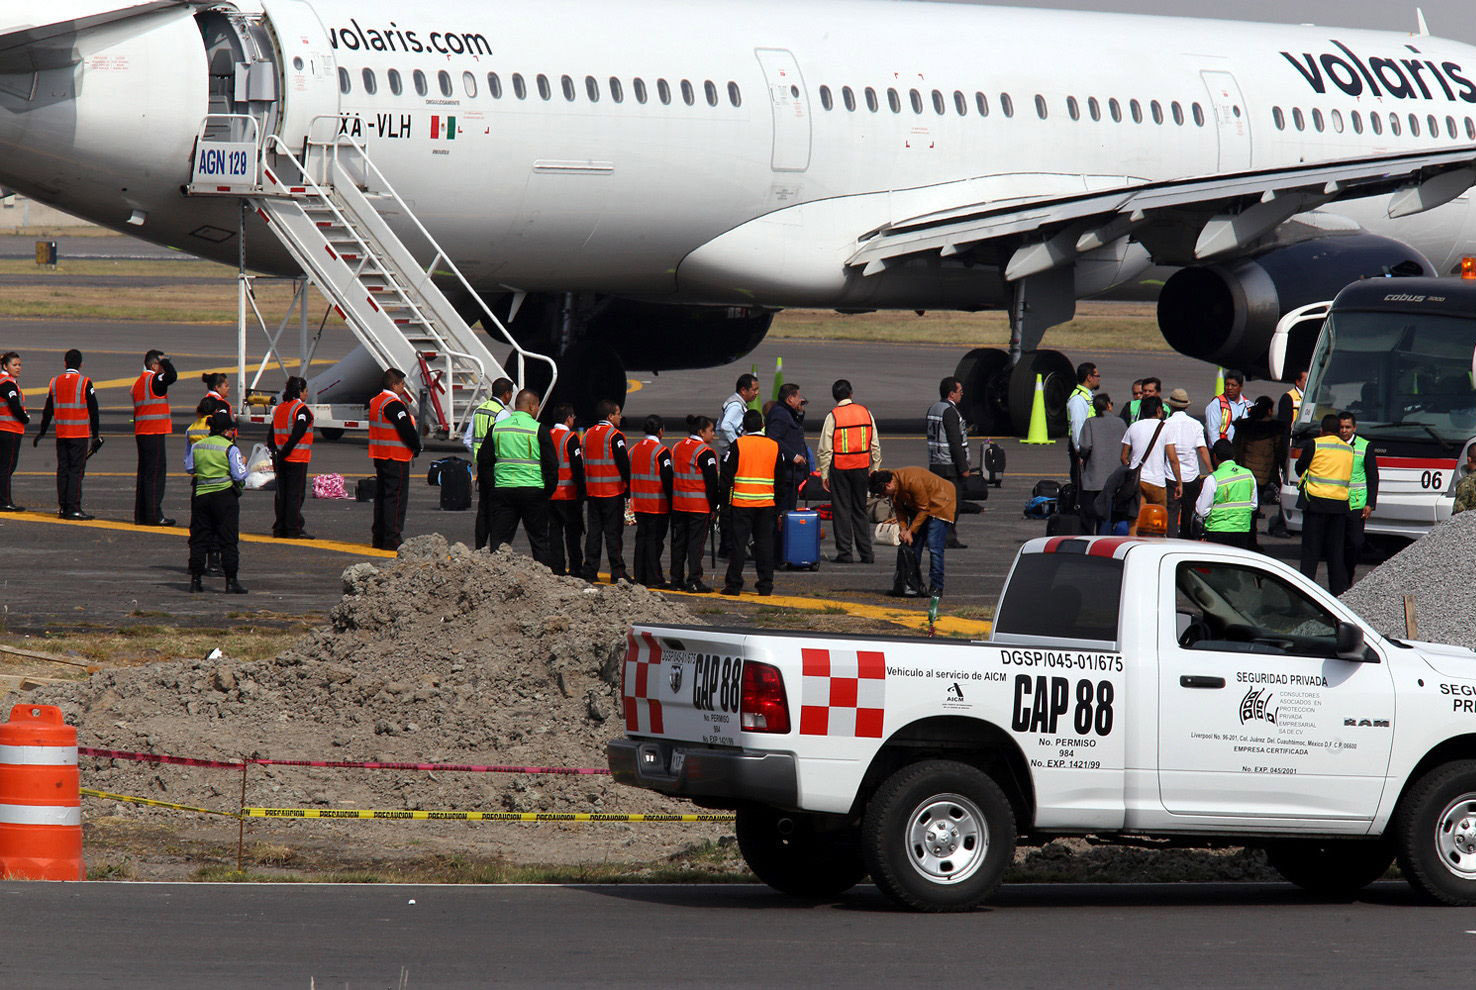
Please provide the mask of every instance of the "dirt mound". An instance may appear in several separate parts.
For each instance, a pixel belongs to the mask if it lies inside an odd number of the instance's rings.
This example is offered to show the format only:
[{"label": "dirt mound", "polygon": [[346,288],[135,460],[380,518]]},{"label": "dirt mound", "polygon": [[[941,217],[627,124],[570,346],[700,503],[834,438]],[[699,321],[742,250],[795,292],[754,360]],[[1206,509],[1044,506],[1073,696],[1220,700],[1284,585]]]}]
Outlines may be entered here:
[{"label": "dirt mound", "polygon": [[1386,635],[1402,638],[1406,635],[1403,596],[1414,595],[1419,639],[1476,649],[1476,549],[1476,511],[1457,514],[1377,567],[1343,595],[1341,599]]},{"label": "dirt mound", "polygon": [[[230,760],[246,756],[294,759],[604,768],[605,742],[623,733],[618,681],[626,626],[635,621],[696,622],[687,609],[637,585],[591,586],[578,579],[558,577],[520,554],[475,552],[433,534],[408,541],[392,563],[356,563],[343,573],[345,596],[330,614],[330,622],[274,660],[240,664],[224,658],[100,672],[83,683],[36,690],[25,700],[60,705],[86,746]],[[600,777],[251,767],[247,804],[269,806],[538,811],[695,811]],[[646,826],[637,838],[631,826],[470,826],[311,822],[290,827],[321,833],[325,828],[409,840],[434,829],[485,855],[513,851],[525,862],[608,858],[613,831],[631,848],[630,858],[651,858],[723,832],[723,826]],[[233,808],[239,797],[240,775],[225,771],[84,759],[84,786],[206,807]],[[109,805],[105,812],[144,817],[179,813]],[[535,828],[561,834],[545,849]],[[254,826],[275,832],[287,822]]]}]

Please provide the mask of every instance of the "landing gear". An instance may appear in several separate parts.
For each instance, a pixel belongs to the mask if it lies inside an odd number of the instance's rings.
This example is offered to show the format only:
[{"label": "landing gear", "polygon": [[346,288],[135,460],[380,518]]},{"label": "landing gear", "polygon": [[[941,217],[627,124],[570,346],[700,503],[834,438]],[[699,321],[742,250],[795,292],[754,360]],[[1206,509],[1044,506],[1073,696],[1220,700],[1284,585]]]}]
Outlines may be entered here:
[{"label": "landing gear", "polygon": [[963,413],[966,420],[973,425],[975,432],[984,435],[1010,435],[1015,429],[1009,407],[1010,358],[1006,351],[996,348],[977,348],[968,352],[958,363],[954,374],[964,386]]},{"label": "landing gear", "polygon": [[[558,376],[553,393],[546,405],[546,410],[561,402],[573,404],[578,421],[593,424],[598,420],[597,407],[601,400],[609,399],[624,407],[627,395],[627,380],[624,365],[618,353],[608,344],[595,341],[585,341],[574,344],[558,361]],[[529,367],[527,387],[539,392],[547,386],[547,368],[538,362]]]},{"label": "landing gear", "polygon": [[1008,403],[1012,420],[1018,434],[1023,434],[1029,428],[1035,393],[1036,375],[1042,376],[1048,436],[1061,437],[1067,433],[1068,425],[1066,403],[1075,385],[1075,371],[1069,360],[1060,352],[1052,350],[1025,351],[1010,374],[1008,394]]}]

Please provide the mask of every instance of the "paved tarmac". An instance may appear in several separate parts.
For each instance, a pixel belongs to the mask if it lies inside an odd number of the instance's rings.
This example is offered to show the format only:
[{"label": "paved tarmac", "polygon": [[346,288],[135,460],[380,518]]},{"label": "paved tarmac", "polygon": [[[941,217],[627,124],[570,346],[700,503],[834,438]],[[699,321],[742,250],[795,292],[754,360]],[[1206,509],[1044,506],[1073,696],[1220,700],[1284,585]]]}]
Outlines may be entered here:
[{"label": "paved tarmac", "polygon": [[[25,444],[15,482],[16,498],[38,515],[0,517],[0,530],[14,565],[0,577],[0,614],[9,629],[24,632],[94,623],[111,627],[165,614],[180,622],[218,626],[223,619],[323,613],[341,594],[338,575],[357,558],[352,547],[329,550],[311,543],[272,541],[243,545],[242,581],[252,592],[247,597],[189,596],[184,534],[189,514],[182,436],[178,431],[170,452],[182,463],[172,471],[164,505],[180,526],[167,530],[131,527],[136,459],[127,393],[147,348],[161,347],[176,357],[182,379],[172,392],[177,432],[204,391],[198,376],[205,370],[234,370],[237,336],[230,326],[0,318],[0,348],[22,352],[28,405],[39,415],[47,380],[61,369],[63,350],[78,346],[85,354],[84,370],[99,384],[105,446],[89,463],[83,507],[98,517],[98,523],[63,523],[55,518],[55,445],[49,437],[36,448]],[[769,340],[736,367],[633,377],[626,426],[635,435],[647,412],[665,416],[673,440],[690,412],[714,413],[739,373],[756,366],[769,389],[776,356],[782,357],[786,380],[800,383],[810,402],[806,428],[816,445],[833,378],[846,376],[880,421],[886,464],[926,464],[921,416],[960,354],[955,346],[883,345],[854,342],[789,342]],[[1037,478],[1066,478],[1064,441],[1037,447],[1002,438],[1009,462],[1004,485],[958,527],[967,548],[947,554],[948,591],[943,608],[991,606],[1019,544],[1044,532],[1044,522],[1024,519],[1020,510]],[[1129,379],[1155,373],[1169,386],[1184,385],[1195,399],[1210,397],[1215,368],[1168,352],[1073,351],[1065,340],[1053,341],[1075,361],[1094,360],[1104,369],[1104,389],[1126,395]],[[834,596],[881,604],[891,583],[894,552],[879,552],[875,565],[823,565],[818,572],[782,572],[775,587],[780,594]],[[309,500],[304,510],[309,532],[323,539],[366,547],[372,515],[369,503]],[[412,486],[407,535],[435,531],[470,544],[475,512],[441,512],[437,490],[418,480]],[[372,473],[363,439],[349,435],[340,443],[316,443],[312,473],[339,472],[352,483]],[[241,501],[243,534],[270,534],[273,513],[271,492],[247,492]],[[353,346],[345,330],[325,338],[319,360],[332,361]],[[466,451],[445,444],[420,458],[413,477],[421,479],[431,458]],[[242,451],[266,436],[263,428],[246,429]],[[1288,557],[1295,548],[1289,541],[1269,541],[1274,553]],[[274,368],[264,381],[276,388],[283,375]]]},{"label": "paved tarmac", "polygon": [[1280,884],[1080,885],[1006,885],[988,908],[957,916],[896,913],[873,886],[858,887],[833,903],[800,902],[755,885],[499,886],[36,884],[0,883],[0,905],[6,928],[6,969],[16,984],[39,988],[93,986],[189,988],[201,986],[442,988],[499,985],[538,987],[878,987],[955,985],[1011,988],[1091,987],[1334,990],[1465,985],[1476,959],[1476,910],[1419,906],[1404,883],[1378,883],[1354,903],[1323,902]]}]

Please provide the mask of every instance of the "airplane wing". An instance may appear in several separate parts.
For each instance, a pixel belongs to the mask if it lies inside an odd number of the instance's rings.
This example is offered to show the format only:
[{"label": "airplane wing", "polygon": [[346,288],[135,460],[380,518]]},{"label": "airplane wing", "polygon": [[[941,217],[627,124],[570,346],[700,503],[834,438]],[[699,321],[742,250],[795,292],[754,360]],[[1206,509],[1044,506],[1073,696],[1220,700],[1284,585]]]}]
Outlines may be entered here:
[{"label": "airplane wing", "polygon": [[872,276],[911,256],[935,254],[942,257],[995,252],[1004,266],[1005,279],[1013,281],[1071,263],[1076,256],[1128,235],[1144,244],[1158,264],[1179,266],[1201,263],[1242,250],[1290,218],[1338,200],[1393,194],[1387,211],[1392,219],[1432,209],[1459,196],[1476,182],[1476,145],[1406,153],[1140,184],[1076,194],[967,205],[891,223],[868,232],[846,264]]},{"label": "airplane wing", "polygon": [[[69,16],[64,19],[39,24],[9,23],[0,22],[0,74],[10,74],[65,67],[76,61],[67,38],[87,29],[167,8],[185,5],[189,0],[141,0],[121,4],[114,0],[99,2],[68,3],[60,5]],[[59,11],[53,5],[49,11],[53,15]]]}]

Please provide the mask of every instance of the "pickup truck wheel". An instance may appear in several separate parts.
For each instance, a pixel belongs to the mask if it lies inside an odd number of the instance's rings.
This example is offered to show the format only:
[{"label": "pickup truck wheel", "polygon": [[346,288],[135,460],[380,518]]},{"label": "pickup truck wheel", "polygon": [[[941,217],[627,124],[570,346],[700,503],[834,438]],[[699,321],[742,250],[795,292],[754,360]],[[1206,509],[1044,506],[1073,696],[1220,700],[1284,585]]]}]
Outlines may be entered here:
[{"label": "pickup truck wheel", "polygon": [[1267,845],[1266,851],[1269,863],[1285,880],[1312,893],[1333,897],[1350,897],[1384,875],[1394,859],[1394,850],[1388,842],[1351,839],[1329,840],[1288,840]]},{"label": "pickup truck wheel", "polygon": [[765,807],[743,807],[737,810],[736,832],[739,849],[750,869],[762,882],[786,894],[814,898],[831,897],[850,889],[865,876],[866,869],[862,859],[856,826],[834,816],[781,811]]},{"label": "pickup truck wheel", "polygon": [[1450,763],[1430,771],[1413,786],[1400,804],[1393,822],[1400,866],[1409,882],[1420,892],[1435,901],[1449,905],[1476,905],[1476,761],[1465,760]]},{"label": "pickup truck wheel", "polygon": [[995,890],[1013,856],[1016,838],[1014,815],[1008,800],[997,784],[978,768],[956,761],[932,760],[909,765],[891,774],[868,803],[862,825],[862,846],[868,870],[882,892],[904,907],[927,912],[966,911],[978,905]]}]

